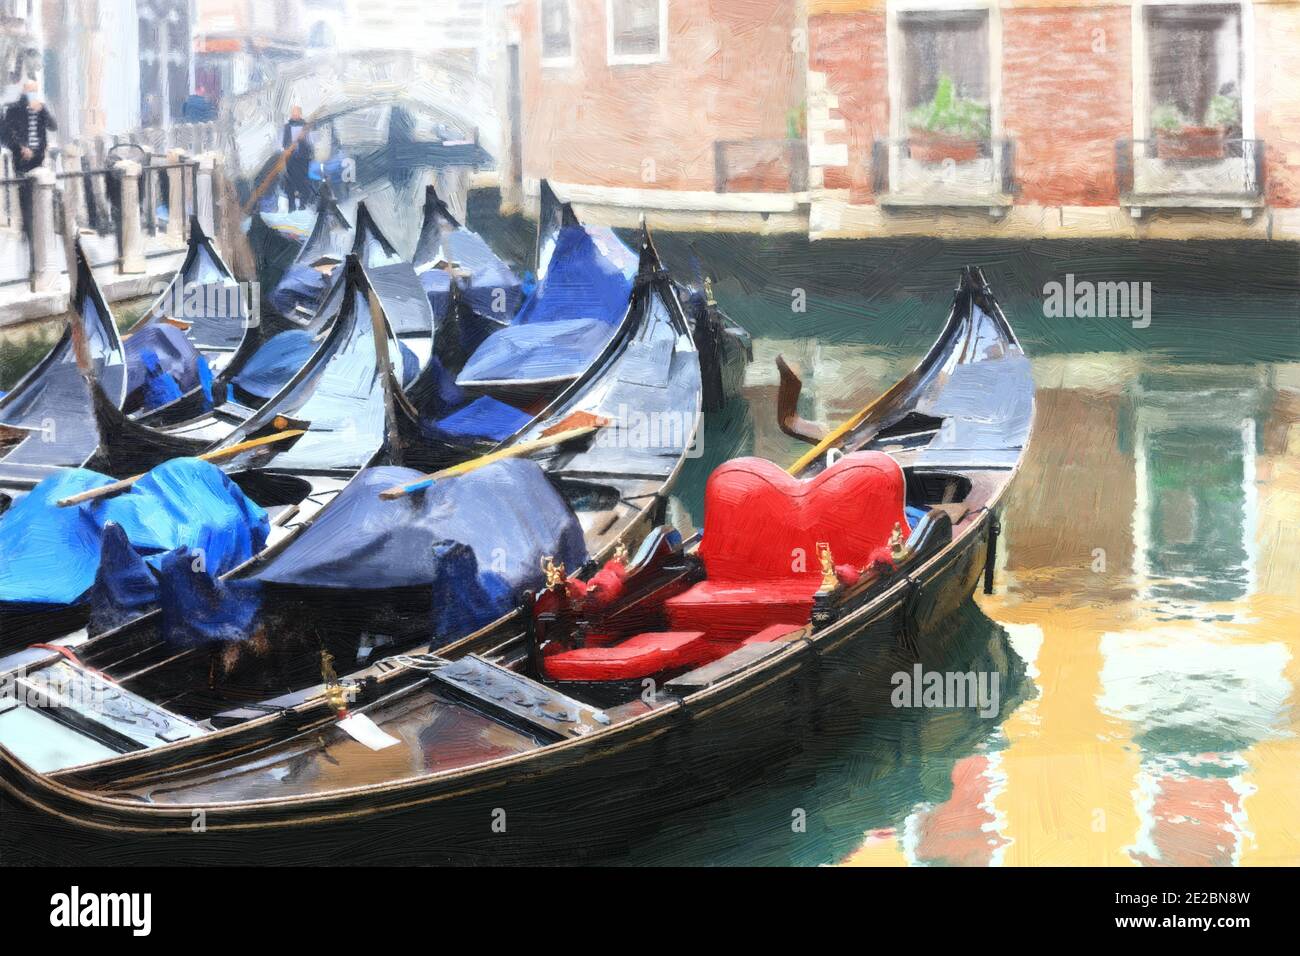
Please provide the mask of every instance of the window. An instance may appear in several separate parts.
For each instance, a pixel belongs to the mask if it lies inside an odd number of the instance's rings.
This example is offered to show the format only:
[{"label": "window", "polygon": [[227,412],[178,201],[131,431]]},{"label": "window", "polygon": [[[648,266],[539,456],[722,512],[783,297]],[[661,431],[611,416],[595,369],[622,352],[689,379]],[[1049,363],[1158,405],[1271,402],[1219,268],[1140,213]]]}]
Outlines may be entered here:
[{"label": "window", "polygon": [[612,64],[657,62],[664,58],[667,27],[667,0],[607,0],[608,42],[608,61]]},{"label": "window", "polygon": [[982,140],[988,138],[990,69],[989,55],[988,14],[984,10],[907,12],[901,15],[903,111],[910,129],[944,133]]},{"label": "window", "polygon": [[541,55],[544,63],[566,63],[572,61],[572,41],[570,0],[541,0],[540,7],[541,31]]},{"label": "window", "polygon": [[1184,127],[1221,129],[1228,136],[1240,137],[1242,72],[1240,11],[1237,6],[1163,5],[1148,8],[1149,104],[1148,122],[1153,130],[1177,131]]}]

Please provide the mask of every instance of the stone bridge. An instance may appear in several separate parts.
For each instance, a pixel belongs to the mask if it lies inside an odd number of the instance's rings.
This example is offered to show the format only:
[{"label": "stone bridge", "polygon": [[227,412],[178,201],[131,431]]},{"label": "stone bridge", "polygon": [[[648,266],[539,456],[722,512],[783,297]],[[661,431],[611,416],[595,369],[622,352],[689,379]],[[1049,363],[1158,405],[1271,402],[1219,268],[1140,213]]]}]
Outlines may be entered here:
[{"label": "stone bridge", "polygon": [[386,219],[400,241],[418,222],[422,189],[434,174],[445,184],[454,208],[461,203],[471,170],[495,167],[502,150],[502,126],[498,117],[498,90],[473,54],[439,50],[427,53],[384,50],[323,54],[281,67],[268,85],[230,100],[221,118],[228,132],[227,172],[250,188],[267,176],[281,149],[282,129],[293,105],[300,106],[316,132],[354,161],[356,173],[355,195],[365,196],[383,223]]}]

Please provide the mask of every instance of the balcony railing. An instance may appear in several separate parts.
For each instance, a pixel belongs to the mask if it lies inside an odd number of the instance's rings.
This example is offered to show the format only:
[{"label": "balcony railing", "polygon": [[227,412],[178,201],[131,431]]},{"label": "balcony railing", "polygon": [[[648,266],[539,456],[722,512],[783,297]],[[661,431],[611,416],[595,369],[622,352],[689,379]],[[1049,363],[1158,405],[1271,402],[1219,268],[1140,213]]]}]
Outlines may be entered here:
[{"label": "balcony railing", "polygon": [[1203,208],[1238,208],[1249,210],[1262,205],[1264,190],[1264,142],[1260,140],[1204,136],[1181,141],[1168,139],[1124,139],[1116,142],[1116,171],[1121,204],[1138,210],[1142,207]]},{"label": "balcony railing", "polygon": [[898,139],[878,139],[873,144],[871,166],[873,190],[881,206],[952,207],[988,207],[996,210],[1010,205],[1017,190],[1015,179],[1015,142],[1009,138],[990,138],[964,141],[911,137]]},{"label": "balcony railing", "polygon": [[757,192],[762,193],[797,193],[808,189],[808,160],[806,143],[801,140],[788,139],[715,141],[715,191],[719,193]]}]

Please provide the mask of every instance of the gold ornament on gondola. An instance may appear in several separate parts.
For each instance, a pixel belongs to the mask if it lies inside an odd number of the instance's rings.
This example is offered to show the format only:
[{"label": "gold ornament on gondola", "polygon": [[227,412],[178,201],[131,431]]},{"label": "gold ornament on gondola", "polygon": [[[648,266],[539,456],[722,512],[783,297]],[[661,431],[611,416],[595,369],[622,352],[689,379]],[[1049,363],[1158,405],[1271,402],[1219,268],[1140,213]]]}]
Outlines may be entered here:
[{"label": "gold ornament on gondola", "polygon": [[896,563],[900,561],[907,556],[908,550],[904,542],[900,523],[896,522],[888,542],[891,556]]},{"label": "gold ornament on gondola", "polygon": [[838,587],[839,583],[835,570],[834,562],[828,542],[820,542],[816,544],[822,575],[820,590],[833,590]]},{"label": "gold ornament on gondola", "polygon": [[612,559],[616,562],[626,565],[629,560],[629,552],[625,542],[620,541],[613,552]]},{"label": "gold ornament on gondola", "polygon": [[321,672],[325,696],[332,709],[341,717],[346,715],[347,707],[347,692],[340,682],[333,665],[334,657],[326,650],[321,650]]},{"label": "gold ornament on gondola", "polygon": [[547,555],[541,559],[541,567],[545,575],[546,588],[551,589],[561,585],[565,580],[565,569],[563,564],[556,563],[553,556]]}]

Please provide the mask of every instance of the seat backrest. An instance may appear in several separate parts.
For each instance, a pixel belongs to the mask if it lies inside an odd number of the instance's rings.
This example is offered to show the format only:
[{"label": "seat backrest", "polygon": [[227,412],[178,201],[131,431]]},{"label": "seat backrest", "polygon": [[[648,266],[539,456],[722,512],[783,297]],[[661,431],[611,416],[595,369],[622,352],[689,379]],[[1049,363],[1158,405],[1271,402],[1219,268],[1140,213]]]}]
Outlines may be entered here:
[{"label": "seat backrest", "polygon": [[897,522],[905,538],[909,530],[904,513],[905,481],[901,466],[882,452],[859,452],[848,455],[812,479],[798,480],[770,461],[752,457],[733,460],[717,468],[707,482],[705,498],[705,528],[699,552],[710,580],[737,581],[821,576],[817,542],[828,542],[835,564],[867,565],[872,551],[886,544]]}]

